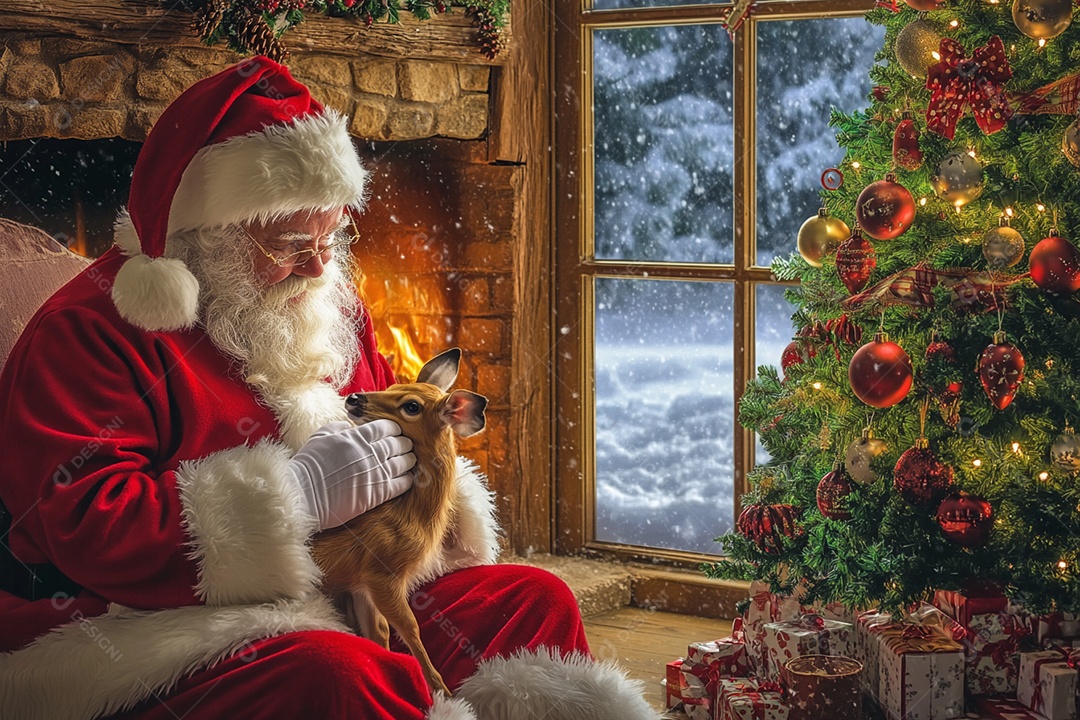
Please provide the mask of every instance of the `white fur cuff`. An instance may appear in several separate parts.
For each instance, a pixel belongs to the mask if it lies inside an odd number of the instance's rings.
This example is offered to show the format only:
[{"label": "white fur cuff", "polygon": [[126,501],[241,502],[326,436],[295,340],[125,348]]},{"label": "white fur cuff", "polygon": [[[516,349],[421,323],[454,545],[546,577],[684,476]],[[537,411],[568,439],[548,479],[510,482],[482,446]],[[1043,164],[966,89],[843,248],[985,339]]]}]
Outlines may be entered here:
[{"label": "white fur cuff", "polygon": [[199,576],[196,592],[207,605],[236,605],[303,597],[317,587],[321,573],[309,554],[308,539],[317,526],[303,504],[301,491],[287,469],[289,454],[283,446],[265,440],[252,447],[241,446],[217,453],[201,460],[183,463],[177,473],[185,526],[191,539],[192,557],[197,561]]}]

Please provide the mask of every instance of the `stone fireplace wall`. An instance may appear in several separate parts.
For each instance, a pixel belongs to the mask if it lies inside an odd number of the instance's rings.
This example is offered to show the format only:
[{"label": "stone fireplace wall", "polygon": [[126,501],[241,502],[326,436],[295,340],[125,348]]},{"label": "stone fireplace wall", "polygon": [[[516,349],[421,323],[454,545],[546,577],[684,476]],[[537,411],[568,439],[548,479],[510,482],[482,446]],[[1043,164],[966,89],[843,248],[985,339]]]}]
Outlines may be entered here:
[{"label": "stone fireplace wall", "polygon": [[[72,38],[40,37],[25,33],[6,34],[0,61],[0,138],[10,140],[44,137],[90,139],[114,136],[141,142],[163,109],[187,86],[243,58],[235,53],[218,49],[129,45]],[[297,55],[287,63],[295,76],[310,87],[319,101],[351,117],[350,133],[368,140],[410,140],[439,136],[465,140],[483,138],[488,128],[490,70],[489,66],[409,59],[396,60],[375,56],[346,57],[308,52]]]}]

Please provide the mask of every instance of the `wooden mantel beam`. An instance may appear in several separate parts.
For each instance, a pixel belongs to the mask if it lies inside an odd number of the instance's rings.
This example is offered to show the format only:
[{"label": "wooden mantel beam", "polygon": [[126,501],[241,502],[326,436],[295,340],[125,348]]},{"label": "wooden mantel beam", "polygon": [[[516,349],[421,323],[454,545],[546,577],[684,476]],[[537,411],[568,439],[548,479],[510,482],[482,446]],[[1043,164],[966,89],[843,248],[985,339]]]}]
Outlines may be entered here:
[{"label": "wooden mantel beam", "polygon": [[[474,22],[459,6],[450,12],[422,22],[403,10],[398,24],[380,22],[367,29],[362,22],[344,18],[330,18],[314,13],[307,14],[305,21],[284,35],[283,40],[293,54],[316,52],[347,56],[368,54],[398,59],[418,59],[484,65],[503,65],[510,51],[510,21],[504,29],[508,46],[492,61],[479,51]],[[15,31],[136,45],[154,45],[180,47],[205,47],[190,27],[191,13],[179,10],[169,10],[150,0],[3,0],[0,4],[0,31]]]}]

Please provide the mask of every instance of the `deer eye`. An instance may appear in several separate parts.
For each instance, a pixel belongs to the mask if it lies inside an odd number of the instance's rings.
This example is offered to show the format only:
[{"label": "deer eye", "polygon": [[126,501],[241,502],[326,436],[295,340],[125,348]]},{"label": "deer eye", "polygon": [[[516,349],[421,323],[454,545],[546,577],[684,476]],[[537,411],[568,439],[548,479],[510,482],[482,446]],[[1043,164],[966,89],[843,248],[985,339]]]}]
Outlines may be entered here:
[{"label": "deer eye", "polygon": [[419,415],[422,411],[422,407],[420,403],[414,400],[406,402],[401,408],[402,411],[409,415]]}]

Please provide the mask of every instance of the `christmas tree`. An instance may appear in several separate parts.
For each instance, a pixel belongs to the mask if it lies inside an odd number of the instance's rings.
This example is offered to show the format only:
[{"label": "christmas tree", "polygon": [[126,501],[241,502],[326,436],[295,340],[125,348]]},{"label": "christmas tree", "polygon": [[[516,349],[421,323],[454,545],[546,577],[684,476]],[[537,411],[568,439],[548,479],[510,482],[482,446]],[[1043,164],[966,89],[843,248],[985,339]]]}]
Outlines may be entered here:
[{"label": "christmas tree", "polygon": [[866,18],[886,28],[885,45],[870,73],[874,86],[867,111],[831,117],[846,160],[823,175],[822,211],[799,230],[798,253],[772,264],[777,278],[800,281],[789,293],[797,335],[777,367],[761,366],[740,403],[740,423],[756,431],[771,460],[753,469],[736,532],[718,539],[727,558],[704,569],[713,577],[767,580],[780,592],[802,584],[805,600],[898,610],[930,596],[934,590],[991,584],[1036,611],[1080,609],[1080,410],[1080,256],[1074,244],[1080,237],[1080,26],[1070,26],[1072,3],[1066,0],[973,1],[907,0],[908,5],[875,7]]}]

